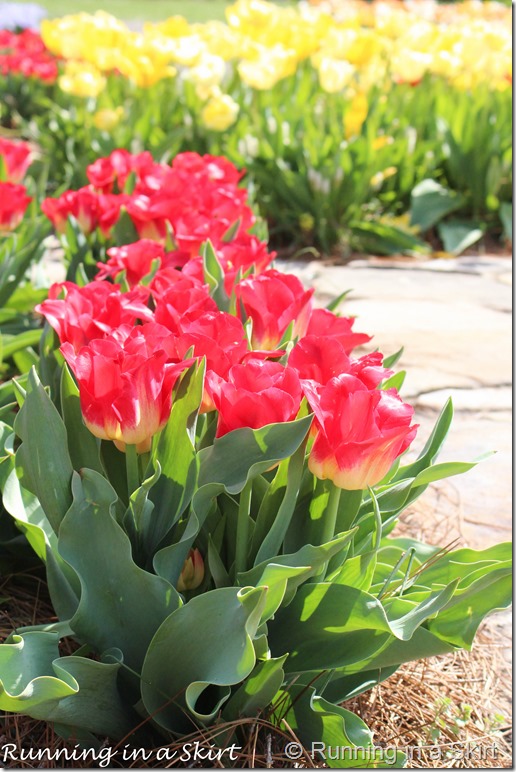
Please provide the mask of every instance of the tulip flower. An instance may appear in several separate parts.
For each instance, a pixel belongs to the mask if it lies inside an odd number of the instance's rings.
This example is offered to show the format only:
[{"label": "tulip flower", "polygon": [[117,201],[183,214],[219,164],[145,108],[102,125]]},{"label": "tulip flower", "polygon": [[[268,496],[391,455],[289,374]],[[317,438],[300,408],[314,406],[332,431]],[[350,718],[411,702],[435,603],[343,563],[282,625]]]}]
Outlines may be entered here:
[{"label": "tulip flower", "polygon": [[127,197],[123,195],[105,194],[98,194],[91,187],[87,186],[75,191],[69,190],[56,199],[46,198],[41,205],[42,211],[51,221],[58,233],[64,233],[69,216],[73,216],[84,234],[89,234],[98,227],[107,238],[120,215],[121,208],[127,201]]},{"label": "tulip flower", "polygon": [[161,267],[165,257],[164,247],[156,241],[143,239],[136,242],[118,247],[112,247],[107,250],[108,259],[106,263],[98,262],[99,271],[95,279],[101,280],[111,276],[114,280],[124,270],[127,284],[131,288],[139,284],[142,279],[151,273],[153,264],[156,259]]},{"label": "tulip flower", "polygon": [[[210,295],[208,286],[187,276],[183,276],[182,272],[176,271],[179,279],[167,289],[159,294],[157,301],[155,313],[155,320],[173,332],[177,334],[190,322],[208,313],[219,315],[218,307]],[[232,317],[231,319],[238,322],[239,331],[244,338],[240,323]],[[153,292],[155,299],[157,294]]]},{"label": "tulip flower", "polygon": [[222,132],[227,130],[236,121],[239,110],[239,105],[229,95],[220,93],[218,89],[211,97],[201,110],[201,119],[206,128],[215,131]]},{"label": "tulip flower", "polygon": [[31,161],[31,148],[27,143],[20,141],[16,142],[0,137],[0,157],[3,161],[4,167],[6,174],[6,181],[16,184],[20,183]]},{"label": "tulip flower", "polygon": [[49,298],[34,308],[36,312],[42,314],[57,333],[61,343],[69,343],[76,352],[93,340],[103,338],[110,334],[121,325],[134,325],[136,320],[149,321],[153,320],[153,314],[147,305],[149,292],[146,288],[140,287],[126,293],[121,293],[119,286],[103,282],[96,282],[80,287],[69,281],[52,285],[49,291]]},{"label": "tulip flower", "polygon": [[198,549],[191,549],[188,554],[181,572],[177,585],[177,591],[183,593],[189,590],[193,590],[200,586],[204,578],[205,569],[204,568],[204,562],[201,554]]},{"label": "tulip flower", "polygon": [[292,274],[286,274],[270,269],[257,276],[252,276],[235,285],[235,293],[243,308],[246,317],[252,319],[252,346],[257,349],[272,350],[277,347],[290,324],[294,324],[293,337],[301,337],[306,333],[311,311],[311,300],[314,290],[305,290],[300,280]]},{"label": "tulip flower", "polygon": [[306,330],[306,336],[311,335],[325,337],[332,337],[338,339],[342,345],[346,353],[350,353],[352,349],[370,341],[372,336],[361,333],[355,333],[352,329],[354,322],[354,318],[341,317],[326,309],[316,309],[312,311]]},{"label": "tulip flower", "polygon": [[11,232],[19,225],[32,198],[28,196],[25,186],[8,182],[0,182],[0,233],[5,232]]},{"label": "tulip flower", "polygon": [[193,360],[178,362],[172,360],[168,350],[169,331],[157,324],[150,323],[135,327],[123,326],[103,339],[93,341],[76,353],[70,343],[64,343],[60,349],[75,376],[79,387],[81,408],[86,426],[97,438],[114,441],[119,450],[125,451],[126,445],[135,446],[138,453],[150,451],[152,437],[163,427],[169,417],[172,403],[172,390],[179,375]]},{"label": "tulip flower", "polygon": [[294,369],[275,362],[264,360],[251,359],[244,364],[235,365],[230,370],[226,381],[221,382],[213,394],[213,399],[219,414],[216,436],[219,437],[235,429],[246,427],[257,429],[269,424],[294,420],[299,410],[301,399],[301,389],[298,376]]},{"label": "tulip flower", "polygon": [[320,479],[329,479],[339,488],[350,490],[361,490],[378,483],[387,473],[397,457],[407,449],[414,438],[418,427],[410,425],[414,411],[412,407],[402,401],[395,389],[384,390],[370,389],[358,378],[350,374],[343,374],[332,379],[320,390],[314,389],[306,394],[315,415],[318,431],[310,453],[308,464],[310,471]]}]

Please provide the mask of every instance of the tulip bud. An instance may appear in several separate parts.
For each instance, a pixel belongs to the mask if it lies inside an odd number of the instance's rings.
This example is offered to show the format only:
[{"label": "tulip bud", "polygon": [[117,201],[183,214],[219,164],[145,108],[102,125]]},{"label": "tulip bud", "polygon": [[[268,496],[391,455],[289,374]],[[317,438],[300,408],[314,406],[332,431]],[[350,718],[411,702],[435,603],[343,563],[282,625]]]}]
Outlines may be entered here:
[{"label": "tulip bud", "polygon": [[189,552],[182,569],[177,585],[178,592],[184,592],[189,590],[193,590],[200,586],[204,578],[204,561],[198,549],[191,549]]}]

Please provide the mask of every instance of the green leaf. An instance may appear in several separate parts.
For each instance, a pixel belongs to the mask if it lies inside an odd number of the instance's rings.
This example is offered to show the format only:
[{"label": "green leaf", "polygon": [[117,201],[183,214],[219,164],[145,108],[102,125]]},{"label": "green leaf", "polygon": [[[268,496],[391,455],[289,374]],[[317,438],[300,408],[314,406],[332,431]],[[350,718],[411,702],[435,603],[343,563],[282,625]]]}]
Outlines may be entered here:
[{"label": "green leaf", "polygon": [[204,381],[204,363],[194,365],[183,375],[175,394],[169,419],[153,446],[152,459],[154,466],[158,460],[161,467],[161,476],[149,493],[149,498],[155,506],[152,516],[144,525],[145,539],[149,552],[152,552],[178,520],[191,501],[196,486],[198,470],[198,463],[194,445],[197,419],[203,393]]},{"label": "green leaf", "polygon": [[469,649],[479,625],[486,615],[497,609],[505,608],[511,603],[512,593],[512,570],[509,560],[509,565],[493,570],[488,570],[485,575],[472,582],[463,592],[457,593],[447,608],[434,619],[428,622],[429,631],[449,643]]},{"label": "green leaf", "polygon": [[280,704],[287,700],[287,707],[281,709],[281,718],[276,719],[280,725],[283,718],[285,723],[303,743],[309,756],[315,760],[322,758],[329,767],[338,769],[391,767],[398,768],[403,765],[405,755],[400,752],[373,746],[372,735],[365,723],[354,713],[330,702],[316,694],[315,688],[296,684],[279,696]]},{"label": "green leaf", "polygon": [[292,519],[298,496],[304,467],[306,442],[306,438],[288,461],[287,483],[284,496],[273,521],[258,550],[255,560],[255,564],[271,559],[279,553],[286,534]]},{"label": "green leaf", "polygon": [[255,589],[221,588],[193,598],[166,619],[153,637],[146,656],[142,672],[142,697],[147,710],[161,726],[176,732],[191,732],[193,718],[206,723],[212,720],[229,695],[227,687],[241,682],[251,673],[256,661],[252,639],[257,631],[267,590],[261,588]]},{"label": "green leaf", "polygon": [[103,470],[99,455],[99,442],[84,424],[80,402],[79,391],[66,363],[62,369],[61,384],[61,409],[68,439],[68,448],[73,467],[77,471],[84,467],[92,469],[102,474]]},{"label": "green leaf", "polygon": [[297,672],[336,668],[359,661],[374,654],[384,646],[391,636],[391,629],[382,605],[376,598],[360,590],[347,586],[320,583],[301,586],[290,605],[278,611],[274,619],[269,624],[269,641],[273,656],[280,656],[287,652],[291,653],[286,664],[287,672]]},{"label": "green leaf", "polygon": [[9,712],[19,712],[37,719],[57,723],[69,728],[83,730],[115,739],[123,737],[134,725],[134,720],[118,693],[117,678],[120,664],[107,652],[104,661],[99,662],[77,656],[59,657],[57,632],[29,632],[22,635],[14,635],[11,642],[0,645],[0,709]]},{"label": "green leaf", "polygon": [[414,477],[431,465],[440,452],[449,430],[453,417],[453,405],[451,399],[448,399],[443,408],[438,418],[430,436],[416,461],[408,465],[402,466],[401,465],[392,482],[404,479]]},{"label": "green leaf", "polygon": [[459,221],[451,220],[439,224],[438,229],[438,233],[441,240],[445,251],[455,255],[459,255],[482,238],[483,234],[483,230],[470,224]]},{"label": "green leaf", "polygon": [[373,253],[387,255],[403,253],[409,254],[428,254],[431,250],[426,243],[413,234],[400,228],[378,221],[365,221],[351,223],[353,235],[364,250]]},{"label": "green leaf", "polygon": [[419,227],[420,231],[425,232],[449,214],[461,208],[465,203],[464,197],[446,188],[434,180],[430,179],[425,179],[415,186],[411,194],[410,225]]},{"label": "green leaf", "polygon": [[212,483],[221,483],[230,494],[240,493],[247,481],[268,470],[271,466],[295,453],[307,434],[312,421],[312,415],[287,423],[270,424],[260,429],[254,430],[247,428],[235,430],[216,440],[213,445],[200,451],[199,487]]},{"label": "green leaf", "polygon": [[40,382],[34,370],[29,375],[26,399],[16,418],[14,428],[22,442],[16,453],[16,465],[22,486],[36,495],[53,529],[57,534],[62,519],[72,503],[70,486],[73,469],[68,451],[67,433],[63,421]]},{"label": "green leaf", "polygon": [[276,659],[272,658],[258,663],[250,675],[236,692],[232,696],[223,710],[222,716],[225,721],[232,721],[244,716],[255,716],[266,709],[272,701],[283,684],[284,676],[283,665],[287,656],[287,655]]},{"label": "green leaf", "polygon": [[82,591],[78,610],[69,625],[81,639],[87,641],[100,652],[116,646],[123,652],[125,662],[133,669],[140,668],[152,636],[164,619],[181,604],[180,596],[168,582],[139,568],[132,560],[130,540],[115,519],[113,510],[118,496],[108,482],[94,471],[85,469],[81,478],[75,474],[73,504],[62,522],[59,540],[59,549],[62,556],[78,575]]}]

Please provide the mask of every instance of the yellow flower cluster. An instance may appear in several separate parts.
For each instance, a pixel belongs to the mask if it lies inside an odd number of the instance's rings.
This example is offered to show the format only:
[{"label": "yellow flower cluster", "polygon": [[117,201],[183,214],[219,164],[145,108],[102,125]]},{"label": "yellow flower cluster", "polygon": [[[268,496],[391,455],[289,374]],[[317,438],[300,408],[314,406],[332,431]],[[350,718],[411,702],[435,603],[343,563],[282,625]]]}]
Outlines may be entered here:
[{"label": "yellow flower cluster", "polygon": [[205,106],[204,115],[218,114],[214,124],[223,125],[236,117],[236,104],[221,90],[231,65],[236,67],[242,81],[253,89],[269,90],[279,81],[294,74],[301,61],[309,60],[317,72],[321,88],[329,93],[349,89],[359,102],[360,95],[387,75],[397,82],[418,83],[427,72],[448,78],[458,88],[469,88],[484,81],[499,89],[510,88],[512,73],[510,9],[496,2],[480,3],[472,0],[450,6],[439,5],[432,0],[385,0],[373,4],[360,0],[314,0],[287,7],[260,0],[238,0],[226,10],[227,22],[188,23],[183,17],[175,16],[161,23],[145,25],[142,32],[131,31],[124,23],[100,10],[93,15],[82,13],[42,22],[42,38],[49,49],[69,62],[61,83],[65,90],[86,97],[102,90],[102,77],[114,69],[144,88],[178,73],[192,82]]}]

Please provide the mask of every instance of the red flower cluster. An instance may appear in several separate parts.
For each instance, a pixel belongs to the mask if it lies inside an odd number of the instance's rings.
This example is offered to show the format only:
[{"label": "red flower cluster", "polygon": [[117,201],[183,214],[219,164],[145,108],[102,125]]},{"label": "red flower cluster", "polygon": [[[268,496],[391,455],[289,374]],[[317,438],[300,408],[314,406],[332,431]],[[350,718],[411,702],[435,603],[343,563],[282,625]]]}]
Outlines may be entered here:
[{"label": "red flower cluster", "polygon": [[47,50],[39,34],[29,29],[16,33],[5,30],[0,30],[0,74],[5,75],[16,73],[41,80],[47,83],[54,83],[58,75],[57,59]]},{"label": "red flower cluster", "polygon": [[[84,420],[96,437],[114,440],[122,450],[128,442],[142,452],[149,449],[152,436],[164,425],[170,412],[173,386],[180,372],[195,358],[205,358],[206,373],[202,412],[217,410],[216,437],[243,427],[254,428],[295,419],[305,395],[315,417],[309,467],[316,476],[331,479],[340,487],[354,489],[377,483],[414,438],[417,427],[410,426],[413,409],[402,402],[395,389],[382,390],[381,383],[393,373],[382,366],[382,354],[374,353],[353,359],[351,351],[371,338],[353,331],[353,320],[312,306],[312,295],[295,276],[269,268],[272,257],[266,245],[248,233],[254,219],[245,202],[245,192],[237,187],[241,174],[224,159],[187,153],[177,157],[169,167],[154,163],[146,152],[135,157],[118,150],[107,159],[101,159],[88,170],[94,187],[84,189],[92,199],[126,197],[128,213],[145,197],[149,220],[134,218],[135,223],[149,222],[161,236],[170,232],[178,248],[167,252],[163,242],[144,238],[132,244],[110,248],[94,282],[81,288],[69,282],[53,286],[49,299],[37,307],[60,336],[61,351],[78,381]],[[214,242],[232,314],[218,308],[207,280],[205,259],[197,254],[204,237]],[[131,176],[135,183],[134,194],[122,192]],[[223,238],[231,229],[232,240]]]}]

